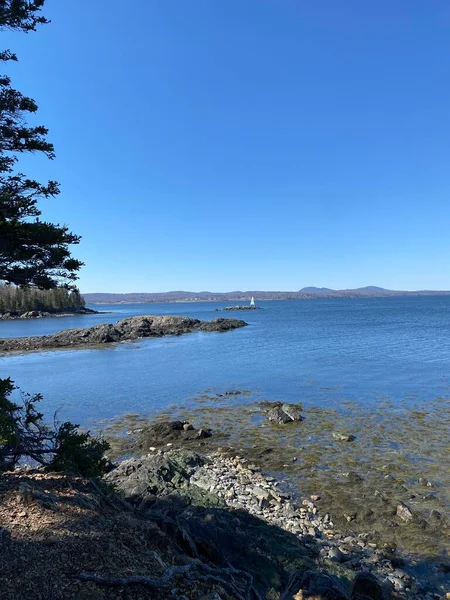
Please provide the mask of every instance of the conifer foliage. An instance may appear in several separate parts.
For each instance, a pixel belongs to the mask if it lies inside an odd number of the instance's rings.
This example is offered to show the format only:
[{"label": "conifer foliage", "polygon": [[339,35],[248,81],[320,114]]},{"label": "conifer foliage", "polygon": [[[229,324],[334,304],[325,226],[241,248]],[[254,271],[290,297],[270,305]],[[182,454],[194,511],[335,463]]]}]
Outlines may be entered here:
[{"label": "conifer foliage", "polygon": [[[66,227],[40,220],[41,212],[37,201],[56,196],[59,192],[58,184],[54,181],[43,184],[31,179],[16,169],[19,156],[24,153],[42,153],[50,159],[54,157],[54,147],[47,139],[47,128],[43,126],[27,126],[26,117],[38,110],[34,100],[14,89],[8,76],[4,75],[0,77],[0,281],[9,285],[3,286],[0,301],[4,303],[16,303],[18,311],[40,301],[46,309],[49,303],[57,310],[66,302],[82,303],[82,299],[76,290],[69,294],[67,289],[56,289],[62,286],[72,288],[82,263],[71,256],[69,245],[78,243],[80,238]],[[54,423],[52,427],[45,425],[41,414],[36,407],[41,398],[40,394],[33,395],[20,394],[10,378],[0,380],[0,470],[14,468],[23,457],[51,469],[70,470],[89,476],[101,474],[106,468],[104,453],[109,444],[78,430],[78,426],[71,423]],[[0,0],[0,30],[13,29],[25,32],[35,31],[37,26],[49,22],[40,12],[46,0]],[[8,49],[0,52],[0,62],[17,61],[17,56]],[[47,294],[38,290],[53,290]],[[15,398],[21,398],[20,405]]]},{"label": "conifer foliage", "polygon": [[13,313],[22,314],[29,311],[40,311],[52,313],[70,312],[76,313],[81,311],[85,308],[85,304],[84,300],[77,289],[69,290],[65,288],[55,288],[48,290],[43,290],[33,287],[18,287],[11,285],[0,285],[0,314]]},{"label": "conifer foliage", "polygon": [[[70,245],[79,243],[80,237],[70,232],[67,226],[55,224],[40,220],[41,212],[37,201],[57,196],[60,192],[58,182],[50,181],[44,184],[29,178],[16,169],[19,156],[24,153],[42,153],[50,159],[54,159],[54,146],[47,139],[48,129],[44,126],[27,126],[27,116],[36,112],[38,108],[36,102],[13,88],[10,77],[6,75],[0,75],[0,280],[20,285],[34,285],[47,290],[62,284],[69,285],[75,281],[82,262],[71,256]],[[0,0],[0,30],[7,28],[19,29],[26,32],[34,31],[37,25],[48,21],[39,12],[45,0],[26,1],[22,0]],[[3,64],[17,60],[17,56],[9,50],[2,50],[0,54],[0,60]]]}]

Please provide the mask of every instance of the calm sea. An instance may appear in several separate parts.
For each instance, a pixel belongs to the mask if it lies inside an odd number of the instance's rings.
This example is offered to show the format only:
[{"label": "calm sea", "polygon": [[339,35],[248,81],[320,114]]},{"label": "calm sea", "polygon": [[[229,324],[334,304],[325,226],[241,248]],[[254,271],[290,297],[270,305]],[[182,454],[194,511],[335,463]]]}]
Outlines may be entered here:
[{"label": "calm sea", "polygon": [[210,319],[222,316],[243,318],[249,323],[248,327],[227,333],[199,333],[159,339],[150,339],[97,349],[51,351],[0,358],[0,377],[10,376],[24,391],[43,393],[42,409],[47,415],[60,407],[60,417],[87,425],[93,420],[109,418],[132,412],[152,415],[170,405],[187,403],[207,389],[220,393],[230,390],[248,390],[261,399],[300,400],[308,405],[338,405],[347,400],[355,400],[368,408],[387,398],[402,404],[422,404],[437,397],[447,397],[450,393],[450,297],[429,297],[271,301],[258,303],[264,310],[238,313],[217,313],[214,309],[223,307],[224,303],[188,303],[113,305],[98,307],[110,314],[23,321],[0,321],[0,337],[42,335],[68,328],[89,326],[140,314],[171,314]]}]

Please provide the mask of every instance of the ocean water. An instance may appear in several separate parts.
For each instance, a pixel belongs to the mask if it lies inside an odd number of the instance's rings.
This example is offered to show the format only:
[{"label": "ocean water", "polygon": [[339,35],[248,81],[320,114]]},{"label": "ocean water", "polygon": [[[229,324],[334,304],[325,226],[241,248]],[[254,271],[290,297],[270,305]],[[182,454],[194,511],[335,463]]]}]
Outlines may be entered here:
[{"label": "ocean water", "polygon": [[248,390],[257,398],[300,401],[310,406],[340,406],[351,400],[370,409],[386,399],[403,406],[424,405],[436,398],[447,398],[450,394],[450,296],[274,301],[258,302],[264,310],[232,313],[215,312],[224,303],[182,303],[96,306],[108,314],[20,321],[0,321],[0,337],[42,335],[68,328],[89,326],[140,314],[175,314],[210,320],[220,316],[241,318],[250,323],[248,327],[225,333],[198,333],[175,337],[142,340],[94,349],[61,350],[0,357],[0,377],[10,376],[25,392],[39,392],[45,395],[40,407],[47,415],[59,409],[61,417],[87,426],[94,420],[112,418],[127,413],[142,413],[150,416],[174,404],[188,404],[207,389],[220,393],[233,389]]},{"label": "ocean water", "polygon": [[[49,334],[62,329],[112,322],[136,314],[173,314],[205,319],[220,317],[243,318],[250,326],[226,333],[198,333],[175,337],[141,340],[98,348],[50,351],[0,357],[0,377],[10,376],[25,392],[44,394],[40,409],[49,419],[57,410],[59,420],[69,420],[95,430],[133,432],[142,418],[183,419],[213,430],[212,442],[220,446],[229,444],[263,462],[265,471],[278,477],[294,497],[320,493],[323,497],[321,510],[330,512],[341,531],[373,532],[381,542],[407,553],[405,569],[420,576],[424,582],[442,591],[448,590],[448,576],[440,564],[450,565],[450,538],[442,532],[450,525],[450,455],[448,439],[450,428],[450,296],[270,301],[258,303],[264,310],[232,313],[215,312],[223,303],[191,303],[101,306],[108,314],[23,321],[0,321],[0,337]],[[267,422],[263,400],[302,402],[303,422],[279,427]],[[394,503],[403,501],[428,524],[424,530],[419,522],[406,527],[392,522],[391,504],[378,501],[380,493]],[[335,442],[333,431],[355,435],[353,443]],[[349,526],[346,517],[348,511],[357,515]],[[430,479],[431,489],[420,484],[422,478]],[[355,471],[360,477],[349,481],[346,475]],[[237,395],[226,395],[226,391],[245,391]],[[124,435],[118,442],[131,439]]]}]

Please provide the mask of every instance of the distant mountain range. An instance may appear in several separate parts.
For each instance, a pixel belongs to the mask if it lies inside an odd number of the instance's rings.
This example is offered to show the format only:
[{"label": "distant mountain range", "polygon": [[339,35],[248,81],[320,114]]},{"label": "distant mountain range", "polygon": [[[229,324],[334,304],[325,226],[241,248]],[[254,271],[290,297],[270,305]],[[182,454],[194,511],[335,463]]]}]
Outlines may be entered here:
[{"label": "distant mountain range", "polygon": [[248,302],[252,296],[257,300],[305,299],[324,298],[392,297],[397,296],[450,295],[450,291],[434,291],[430,290],[408,291],[402,291],[390,290],[375,286],[368,286],[363,288],[335,290],[329,288],[305,287],[297,291],[237,291],[218,293],[205,291],[201,292],[175,291],[156,293],[88,293],[82,294],[87,304],[121,304],[136,303],[169,302],[223,301],[225,302],[234,301]]}]

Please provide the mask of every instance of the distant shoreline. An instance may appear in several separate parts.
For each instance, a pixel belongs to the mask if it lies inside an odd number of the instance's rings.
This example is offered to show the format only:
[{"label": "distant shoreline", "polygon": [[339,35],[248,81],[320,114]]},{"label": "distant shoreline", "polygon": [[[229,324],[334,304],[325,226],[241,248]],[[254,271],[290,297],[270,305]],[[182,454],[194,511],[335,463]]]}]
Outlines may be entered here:
[{"label": "distant shoreline", "polygon": [[18,311],[8,311],[0,314],[0,320],[27,320],[47,318],[55,318],[79,316],[84,316],[94,314],[109,314],[106,312],[97,311],[86,307],[78,311],[67,311],[55,312],[35,310],[22,312]]},{"label": "distant shoreline", "polygon": [[190,291],[187,297],[174,297],[174,293],[125,294],[89,293],[82,295],[88,305],[124,304],[175,303],[225,302],[249,302],[253,295],[256,301],[295,300],[338,299],[354,298],[359,299],[380,298],[437,296],[450,296],[450,291],[401,291],[385,290],[375,291],[353,290],[337,290],[330,292],[307,293],[297,292],[262,292],[254,291],[240,295],[233,295],[233,293],[214,294],[202,296],[189,297]]}]

